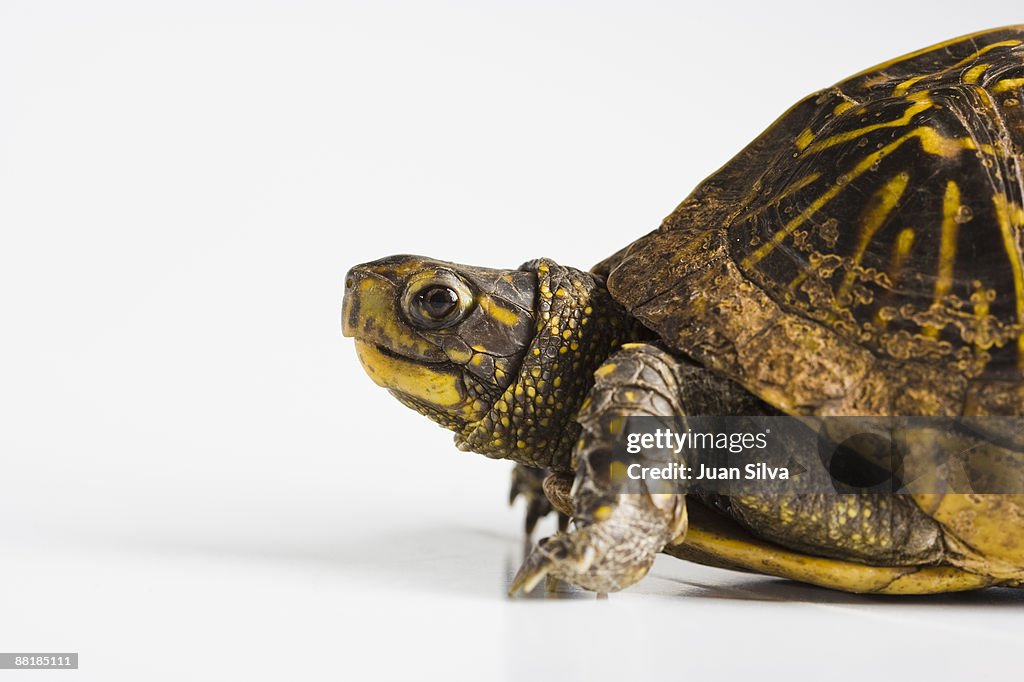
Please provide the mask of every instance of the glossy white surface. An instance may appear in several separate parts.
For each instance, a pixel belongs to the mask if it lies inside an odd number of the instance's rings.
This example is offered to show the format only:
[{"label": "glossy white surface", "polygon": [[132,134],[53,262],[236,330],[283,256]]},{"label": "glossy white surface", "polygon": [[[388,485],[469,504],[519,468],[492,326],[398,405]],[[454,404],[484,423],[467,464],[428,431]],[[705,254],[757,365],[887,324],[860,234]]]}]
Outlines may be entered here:
[{"label": "glossy white surface", "polygon": [[450,436],[400,406],[365,377],[337,324],[344,272],[356,263],[403,251],[507,268],[541,255],[584,268],[654,227],[686,193],[798,98],[873,63],[954,35],[1022,20],[1018,2],[846,3],[660,3],[199,1],[150,2],[5,0],[0,8],[0,651],[79,651],[79,672],[0,672],[1,679],[161,680],[288,679],[684,679],[754,670],[760,679],[982,678],[1019,671],[1023,593],[1003,591],[929,599],[864,599],[660,559],[648,580],[603,602],[577,593],[566,599],[508,601],[503,592],[519,558],[520,509],[505,509],[509,466],[453,450]]},{"label": "glossy white surface", "polygon": [[[79,538],[65,542],[6,543],[0,569],[4,576],[4,610],[0,639],[8,649],[58,648],[81,651],[82,679],[195,679],[642,679],[751,673],[762,679],[805,679],[813,677],[842,680],[913,678],[974,679],[979,671],[1014,671],[1018,664],[1024,591],[999,590],[931,598],[893,599],[849,596],[793,583],[704,568],[661,556],[650,576],[634,588],[604,600],[557,585],[545,601],[542,587],[525,599],[507,600],[503,593],[520,558],[520,543],[510,535],[470,523],[423,521],[338,532],[340,526],[292,512],[297,534],[286,539],[256,532],[220,537]],[[11,675],[13,679],[34,679],[34,671]]]}]

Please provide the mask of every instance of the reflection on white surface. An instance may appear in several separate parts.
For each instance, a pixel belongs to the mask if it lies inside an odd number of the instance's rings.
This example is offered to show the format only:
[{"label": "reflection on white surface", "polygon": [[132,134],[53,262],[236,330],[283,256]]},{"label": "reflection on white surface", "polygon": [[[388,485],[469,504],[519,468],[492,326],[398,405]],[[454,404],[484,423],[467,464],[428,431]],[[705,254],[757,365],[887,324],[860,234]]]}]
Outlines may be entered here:
[{"label": "reflection on white surface", "polygon": [[[633,588],[603,600],[563,585],[542,585],[528,598],[509,600],[504,593],[523,553],[520,538],[469,526],[426,527],[401,531],[381,529],[347,536],[313,536],[288,542],[208,538],[200,543],[185,537],[80,537],[78,543],[9,542],[0,563],[4,581],[0,639],[8,649],[59,648],[81,652],[80,679],[127,679],[144,672],[146,680],[227,679],[241,671],[257,679],[324,679],[335,669],[356,679],[536,679],[612,679],[757,671],[762,680],[813,674],[835,679],[863,679],[867,675],[971,675],[979,662],[1009,670],[1016,663],[1024,591],[1001,589],[933,597],[893,598],[849,595],[790,582],[701,567],[663,556],[648,577]],[[945,656],[947,650],[969,651],[971,656]]]}]

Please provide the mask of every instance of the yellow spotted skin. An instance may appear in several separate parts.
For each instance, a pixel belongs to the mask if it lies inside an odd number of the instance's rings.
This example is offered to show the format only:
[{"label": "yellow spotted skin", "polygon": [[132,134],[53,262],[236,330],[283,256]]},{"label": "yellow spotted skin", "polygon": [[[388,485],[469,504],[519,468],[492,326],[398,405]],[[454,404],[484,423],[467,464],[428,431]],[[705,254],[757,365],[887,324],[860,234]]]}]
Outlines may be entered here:
[{"label": "yellow spotted skin", "polygon": [[458,447],[494,457],[509,458],[523,464],[559,471],[571,471],[570,454],[579,434],[579,426],[573,420],[594,379],[594,372],[611,352],[634,334],[635,330],[622,309],[591,276],[544,259],[530,265],[537,271],[537,305],[533,340],[514,379],[489,411],[457,437]]},{"label": "yellow spotted skin", "polygon": [[[601,278],[545,259],[528,262],[516,270],[499,270],[455,264],[418,256],[398,255],[354,267],[347,276],[342,315],[343,333],[356,339],[356,350],[367,374],[379,385],[390,390],[399,401],[456,433],[456,444],[459,448],[549,471],[571,471],[572,450],[581,429],[574,419],[594,380],[594,372],[617,347],[635,336],[638,327],[609,295]],[[446,292],[441,301],[454,301],[442,320],[424,318],[422,293],[440,288]]]}]

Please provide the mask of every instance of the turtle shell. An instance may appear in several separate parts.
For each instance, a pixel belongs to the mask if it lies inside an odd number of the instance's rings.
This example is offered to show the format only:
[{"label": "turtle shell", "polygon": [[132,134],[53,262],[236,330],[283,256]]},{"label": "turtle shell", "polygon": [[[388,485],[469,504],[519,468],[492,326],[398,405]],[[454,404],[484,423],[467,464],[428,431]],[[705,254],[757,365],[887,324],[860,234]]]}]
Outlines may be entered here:
[{"label": "turtle shell", "polygon": [[718,172],[706,179],[659,227],[604,264],[611,293],[669,345],[733,379],[778,408],[794,414],[1024,415],[1024,25],[982,32],[948,41],[882,64],[802,99]]}]

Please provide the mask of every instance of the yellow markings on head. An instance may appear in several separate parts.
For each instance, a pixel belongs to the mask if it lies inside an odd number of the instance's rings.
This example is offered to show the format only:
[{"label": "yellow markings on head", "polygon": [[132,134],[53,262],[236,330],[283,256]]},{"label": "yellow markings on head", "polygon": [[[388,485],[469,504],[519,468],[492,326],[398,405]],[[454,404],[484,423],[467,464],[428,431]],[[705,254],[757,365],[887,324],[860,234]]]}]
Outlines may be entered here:
[{"label": "yellow markings on head", "polygon": [[410,332],[406,323],[401,319],[395,304],[395,291],[393,285],[377,277],[368,277],[359,280],[356,295],[351,297],[358,300],[358,321],[351,322],[346,315],[345,324],[347,333],[372,342],[381,344],[407,355],[427,355],[436,351],[436,346],[415,334]]},{"label": "yellow markings on head", "polygon": [[602,505],[593,512],[593,516],[594,520],[599,522],[608,519],[611,515],[612,510],[611,506],[607,505]]},{"label": "yellow markings on head", "polygon": [[[955,262],[959,224],[957,218],[961,208],[959,186],[951,180],[947,182],[943,203],[943,214],[936,281],[934,287],[933,304],[939,304],[952,290],[954,266]],[[925,337],[936,338],[940,330],[933,326],[927,326],[924,330]]]},{"label": "yellow markings on head", "polygon": [[[1024,323],[1024,274],[1021,264],[1022,253],[1016,236],[1024,226],[1024,212],[1021,207],[1010,203],[1005,195],[997,193],[993,197],[996,215],[1003,241],[1005,250],[1010,263],[1014,282],[1016,312],[1018,324]],[[1018,368],[1024,370],[1024,333],[1018,337]]]},{"label": "yellow markings on head", "polygon": [[808,147],[808,152],[816,152],[844,142],[856,139],[876,130],[893,127],[900,127],[908,125],[917,114],[932,107],[933,103],[926,93],[914,93],[907,96],[909,105],[900,118],[893,120],[867,125],[857,129],[839,133],[814,143]]},{"label": "yellow markings on head", "polygon": [[605,363],[596,370],[594,374],[595,378],[600,378],[612,373],[616,368],[616,363]]},{"label": "yellow markings on head", "polygon": [[976,83],[987,68],[989,68],[990,64],[979,64],[974,66],[965,72],[962,77],[962,82],[966,84],[972,84]]},{"label": "yellow markings on head", "polygon": [[1017,88],[1024,87],[1024,78],[1011,78],[998,81],[991,86],[992,92],[998,94],[1012,90]]},{"label": "yellow markings on head", "polygon": [[861,229],[858,234],[858,241],[852,258],[854,267],[848,270],[837,294],[837,298],[842,299],[848,294],[855,278],[855,267],[860,264],[870,243],[879,229],[896,206],[906,189],[909,179],[909,173],[901,172],[893,177],[872,196],[862,217]]},{"label": "yellow markings on head", "polygon": [[474,358],[474,354],[472,351],[460,346],[452,346],[444,350],[448,358],[453,362],[460,364],[465,364]]},{"label": "yellow markings on head", "polygon": [[355,343],[358,356],[366,372],[377,385],[387,388],[440,407],[452,407],[464,402],[464,397],[460,391],[459,377],[451,373],[437,370],[432,367],[381,353],[373,344],[356,339]]},{"label": "yellow markings on head", "polygon": [[741,262],[742,267],[749,268],[757,264],[813,215],[834,198],[851,182],[866,172],[882,159],[913,138],[919,139],[923,150],[928,153],[945,157],[952,157],[966,149],[977,149],[976,145],[968,138],[953,139],[944,137],[933,128],[919,127],[906,133],[887,145],[864,157],[849,173],[845,174],[846,182],[833,184],[803,211],[788,222],[767,241]]},{"label": "yellow markings on head", "polygon": [[505,307],[495,299],[485,294],[478,296],[478,305],[489,317],[506,326],[515,326],[520,319],[520,317],[515,311]]},{"label": "yellow markings on head", "polygon": [[812,131],[808,128],[803,130],[796,139],[794,143],[798,150],[802,151],[811,143],[814,138]]}]

